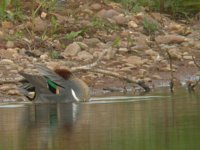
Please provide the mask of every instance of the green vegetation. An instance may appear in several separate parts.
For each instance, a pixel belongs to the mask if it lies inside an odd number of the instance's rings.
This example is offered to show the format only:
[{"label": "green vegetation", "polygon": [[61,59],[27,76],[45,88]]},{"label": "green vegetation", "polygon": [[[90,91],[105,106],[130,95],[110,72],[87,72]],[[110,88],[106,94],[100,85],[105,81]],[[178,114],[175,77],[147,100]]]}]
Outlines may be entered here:
[{"label": "green vegetation", "polygon": [[118,37],[113,41],[112,46],[113,47],[119,47],[121,43],[121,39],[122,38]]},{"label": "green vegetation", "polygon": [[159,28],[159,24],[153,20],[149,20],[145,18],[144,19],[142,22],[142,25],[145,32],[145,34],[150,35],[154,34]]},{"label": "green vegetation", "polygon": [[4,0],[0,1],[0,20],[4,20],[5,19],[13,21],[14,19],[19,20],[23,20],[25,17],[22,12],[20,6],[20,4],[18,0]]},{"label": "green vegetation", "polygon": [[49,52],[49,54],[50,58],[54,59],[58,59],[60,56],[59,52],[53,50]]},{"label": "green vegetation", "polygon": [[65,35],[64,39],[73,40],[80,35],[83,31],[81,30],[76,32],[73,31]]},{"label": "green vegetation", "polygon": [[117,30],[120,28],[116,25],[114,25],[108,22],[108,21],[98,17],[94,17],[91,22],[92,22],[92,26],[95,28],[100,29],[105,29],[109,32],[112,32]]},{"label": "green vegetation", "polygon": [[113,0],[114,2],[118,2],[123,4],[125,6],[131,11],[141,11],[139,10],[143,7],[149,8],[150,10],[157,11],[165,12],[171,14],[175,16],[180,15],[184,17],[187,15],[195,13],[199,11],[200,11],[200,1],[196,0]]}]

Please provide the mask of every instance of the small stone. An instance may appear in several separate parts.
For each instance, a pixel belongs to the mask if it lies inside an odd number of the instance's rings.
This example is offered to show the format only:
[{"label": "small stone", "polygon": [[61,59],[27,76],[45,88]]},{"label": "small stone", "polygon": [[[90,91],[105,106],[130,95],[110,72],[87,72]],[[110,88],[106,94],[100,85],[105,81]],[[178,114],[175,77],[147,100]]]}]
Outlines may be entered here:
[{"label": "small stone", "polygon": [[11,65],[15,63],[11,60],[9,59],[8,59],[2,59],[0,62],[0,64],[5,65]]},{"label": "small stone", "polygon": [[157,75],[153,75],[152,78],[154,79],[161,80],[162,79],[161,76]]},{"label": "small stone", "polygon": [[185,36],[175,35],[166,35],[162,36],[158,36],[154,39],[159,43],[166,44],[179,44],[183,42],[187,41],[187,38],[183,37]]},{"label": "small stone", "polygon": [[181,59],[182,55],[180,51],[179,53],[179,49],[174,48],[167,51],[169,52],[169,53],[173,59]]},{"label": "small stone", "polygon": [[126,48],[119,48],[119,52],[128,52],[128,49]]},{"label": "small stone", "polygon": [[155,51],[151,49],[147,50],[146,49],[145,53],[150,56],[158,56],[158,53]]},{"label": "small stone", "polygon": [[11,89],[16,88],[16,85],[10,84],[4,84],[6,85],[1,85],[0,87],[0,91],[7,91]]},{"label": "small stone", "polygon": [[143,76],[147,75],[147,70],[143,69],[139,69],[139,72],[138,73]]},{"label": "small stone", "polygon": [[90,6],[92,10],[100,10],[102,8],[101,4],[97,3],[95,3]]},{"label": "small stone", "polygon": [[41,14],[41,18],[45,19],[47,15],[47,13],[43,12]]},{"label": "small stone", "polygon": [[7,41],[6,46],[8,48],[13,48],[14,46],[14,42],[12,41]]},{"label": "small stone", "polygon": [[82,42],[77,42],[77,44],[82,48],[80,49],[84,50],[88,49],[88,45]]},{"label": "small stone", "polygon": [[143,79],[145,80],[143,81],[148,82],[152,82],[152,79],[148,77],[147,77]]},{"label": "small stone", "polygon": [[15,95],[20,96],[21,94],[19,90],[13,89],[8,91],[8,95]]},{"label": "small stone", "polygon": [[81,48],[79,44],[75,42],[73,42],[73,43],[67,46],[64,52],[61,53],[62,56],[66,58],[70,56],[76,56],[78,53],[79,52],[81,51]]},{"label": "small stone", "polygon": [[97,38],[92,38],[88,39],[84,39],[83,42],[84,43],[88,45],[90,47],[95,47],[98,43],[102,42]]},{"label": "small stone", "polygon": [[40,18],[41,17],[37,17],[32,21],[34,22],[30,23],[30,27],[33,28],[31,29],[37,32],[41,32],[46,30],[48,26],[49,25],[47,21]]},{"label": "small stone", "polygon": [[2,28],[7,29],[12,29],[14,26],[12,22],[8,21],[4,21],[1,23],[2,27]]},{"label": "small stone", "polygon": [[49,58],[48,54],[44,54],[40,56],[40,59],[45,60],[47,60]]},{"label": "small stone", "polygon": [[127,61],[125,62],[129,63],[133,65],[142,65],[143,63],[143,59],[142,61],[141,57],[135,56],[129,56],[128,58],[123,61]]},{"label": "small stone", "polygon": [[89,61],[87,60],[92,60],[93,58],[93,57],[89,52],[85,51],[82,51],[78,53],[78,58],[82,60]]},{"label": "small stone", "polygon": [[117,49],[113,48],[109,48],[107,52],[107,54],[105,58],[108,60],[114,58],[115,55],[117,51]]},{"label": "small stone", "polygon": [[126,16],[120,15],[116,16],[114,16],[113,19],[116,23],[116,24],[120,25],[124,25],[127,24],[127,19],[124,17]]},{"label": "small stone", "polygon": [[114,18],[112,17],[120,15],[120,13],[113,9],[107,10],[102,9],[100,12],[99,11],[97,15],[99,16],[99,17],[108,19],[109,18]]},{"label": "small stone", "polygon": [[182,57],[184,58],[182,59],[188,60],[192,60],[193,59],[192,56],[187,55]]},{"label": "small stone", "polygon": [[188,64],[192,66],[196,66],[195,65],[194,61],[189,61]]},{"label": "small stone", "polygon": [[132,21],[128,22],[128,27],[131,28],[137,28],[138,26],[136,22],[135,21]]}]

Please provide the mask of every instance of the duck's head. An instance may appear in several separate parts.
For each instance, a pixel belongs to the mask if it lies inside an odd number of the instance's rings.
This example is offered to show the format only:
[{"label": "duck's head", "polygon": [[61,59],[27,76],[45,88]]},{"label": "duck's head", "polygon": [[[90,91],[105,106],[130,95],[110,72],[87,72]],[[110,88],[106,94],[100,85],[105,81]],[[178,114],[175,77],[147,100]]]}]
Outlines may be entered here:
[{"label": "duck's head", "polygon": [[[66,69],[56,68],[55,67],[54,72],[57,74],[61,77],[66,81],[66,83],[63,87],[65,87],[66,96],[71,98],[76,101],[88,101],[90,97],[90,91],[88,86],[85,82],[80,79],[76,77],[68,70]],[[61,86],[62,88],[62,84]],[[67,88],[66,86],[67,84]]]}]

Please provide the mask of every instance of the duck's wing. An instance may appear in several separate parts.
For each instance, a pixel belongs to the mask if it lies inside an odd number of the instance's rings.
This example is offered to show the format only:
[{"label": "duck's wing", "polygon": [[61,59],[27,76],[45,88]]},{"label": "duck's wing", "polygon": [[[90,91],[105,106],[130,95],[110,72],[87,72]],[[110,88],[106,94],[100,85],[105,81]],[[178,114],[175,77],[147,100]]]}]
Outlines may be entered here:
[{"label": "duck's wing", "polygon": [[[43,94],[47,94],[51,93],[48,88],[47,85],[47,83],[44,77],[37,75],[32,75],[21,72],[20,71],[20,75],[21,75],[30,83],[26,85],[25,85],[24,89],[26,89],[27,91],[28,88],[35,87],[36,92],[43,93]],[[23,86],[22,87],[23,89]]]},{"label": "duck's wing", "polygon": [[50,69],[42,65],[38,64],[35,65],[39,72],[42,76],[46,77],[57,84],[58,85],[62,87],[66,84],[66,80],[62,77],[60,76],[56,73]]}]

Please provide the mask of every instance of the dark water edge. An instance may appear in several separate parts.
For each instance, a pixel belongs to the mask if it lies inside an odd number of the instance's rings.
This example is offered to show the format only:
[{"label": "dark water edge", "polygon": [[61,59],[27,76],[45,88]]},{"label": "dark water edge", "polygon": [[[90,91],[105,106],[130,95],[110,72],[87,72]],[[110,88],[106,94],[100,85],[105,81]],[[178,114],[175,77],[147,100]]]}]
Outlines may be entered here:
[{"label": "dark water edge", "polygon": [[94,102],[74,104],[26,104],[20,103],[16,104],[0,105],[0,150],[66,150],[130,150],[134,149],[139,150],[186,150],[190,149],[195,150],[199,150],[200,146],[200,104],[199,93],[188,93],[185,89],[181,89],[172,95],[166,89],[152,92],[147,95],[136,97],[127,97],[127,99],[107,99],[101,100],[97,98]]}]

